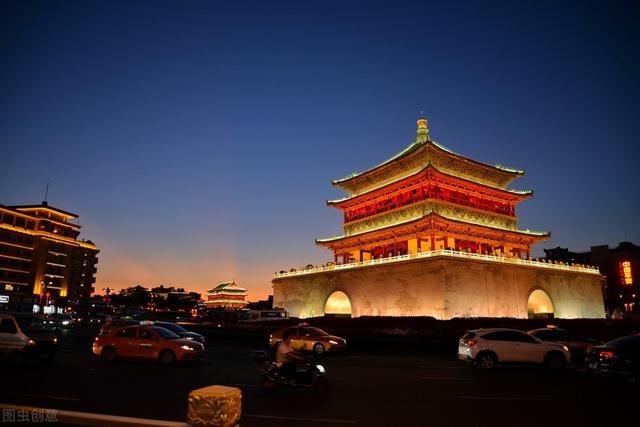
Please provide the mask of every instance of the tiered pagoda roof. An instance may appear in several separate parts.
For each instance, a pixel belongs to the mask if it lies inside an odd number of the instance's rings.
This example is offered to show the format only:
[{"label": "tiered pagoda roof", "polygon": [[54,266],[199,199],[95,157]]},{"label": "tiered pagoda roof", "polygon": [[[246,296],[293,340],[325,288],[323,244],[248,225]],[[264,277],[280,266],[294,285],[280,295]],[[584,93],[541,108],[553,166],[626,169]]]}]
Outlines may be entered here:
[{"label": "tiered pagoda roof", "polygon": [[402,151],[384,162],[366,171],[352,174],[332,181],[333,185],[344,190],[352,197],[398,181],[424,169],[429,165],[434,166],[439,171],[487,186],[504,190],[515,179],[525,174],[523,170],[508,168],[501,165],[491,165],[468,158],[451,151],[435,141],[429,136],[426,119],[422,118],[418,120],[418,135],[415,141]]},{"label": "tiered pagoda roof", "polygon": [[[418,134],[415,141],[398,154],[370,169],[331,181],[334,186],[347,192],[347,196],[341,199],[327,201],[327,205],[347,211],[394,195],[406,188],[411,189],[422,183],[435,183],[465,193],[474,193],[491,200],[513,205],[532,196],[532,191],[515,190],[507,188],[512,181],[524,175],[524,171],[497,165],[486,164],[460,155],[444,147],[429,136],[426,119],[421,117],[418,121]],[[476,235],[483,230],[495,236],[499,233],[507,241],[518,241],[529,245],[549,237],[550,233],[517,229],[517,219],[513,210],[506,213],[478,209],[470,205],[464,206],[444,200],[437,200],[428,195],[394,208],[387,212],[362,215],[354,219],[345,217],[344,234],[326,239],[316,239],[316,243],[323,246],[334,247],[337,242],[344,246],[356,246],[380,238],[383,234],[395,235],[410,234],[407,230],[425,229],[425,225],[444,224],[444,228],[458,228],[463,225],[473,225]]]}]

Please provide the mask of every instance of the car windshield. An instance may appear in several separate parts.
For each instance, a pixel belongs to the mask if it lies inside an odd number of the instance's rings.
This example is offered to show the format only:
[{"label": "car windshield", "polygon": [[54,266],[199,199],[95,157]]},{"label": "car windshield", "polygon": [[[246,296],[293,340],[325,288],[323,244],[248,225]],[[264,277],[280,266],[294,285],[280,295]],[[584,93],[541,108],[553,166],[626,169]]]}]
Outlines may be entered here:
[{"label": "car windshield", "polygon": [[305,334],[309,334],[311,336],[324,336],[329,335],[328,333],[318,328],[315,328],[311,327],[313,328],[308,328],[305,330]]},{"label": "car windshield", "polygon": [[153,331],[158,335],[164,339],[171,340],[179,339],[180,337],[173,332],[163,327],[161,327],[155,326],[157,327],[152,327]]},{"label": "car windshield", "polygon": [[176,324],[172,323],[166,323],[160,322],[162,323],[156,323],[157,326],[167,329],[177,334],[181,333],[188,332],[187,330],[180,326]]},{"label": "car windshield", "polygon": [[38,318],[34,316],[17,316],[16,319],[21,329],[24,333],[49,331],[50,329],[46,325],[43,320]]}]

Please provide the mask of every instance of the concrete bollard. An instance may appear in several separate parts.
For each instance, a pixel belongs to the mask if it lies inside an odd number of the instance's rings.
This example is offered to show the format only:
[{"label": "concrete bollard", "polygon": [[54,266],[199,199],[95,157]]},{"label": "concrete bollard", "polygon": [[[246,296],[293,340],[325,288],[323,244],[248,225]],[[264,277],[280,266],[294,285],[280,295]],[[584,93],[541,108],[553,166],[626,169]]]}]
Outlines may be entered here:
[{"label": "concrete bollard", "polygon": [[192,391],[188,397],[188,403],[187,422],[193,426],[204,427],[229,427],[238,425],[241,417],[241,407],[242,395],[241,390],[237,388],[217,385],[214,385]]}]

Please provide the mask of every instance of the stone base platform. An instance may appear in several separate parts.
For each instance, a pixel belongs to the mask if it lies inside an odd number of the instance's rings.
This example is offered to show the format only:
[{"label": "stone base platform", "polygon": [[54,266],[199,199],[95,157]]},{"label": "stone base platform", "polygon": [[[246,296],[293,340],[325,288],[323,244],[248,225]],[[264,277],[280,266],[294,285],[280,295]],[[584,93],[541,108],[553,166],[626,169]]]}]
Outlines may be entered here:
[{"label": "stone base platform", "polygon": [[529,298],[535,290],[545,291],[553,306],[547,309],[557,318],[605,318],[605,313],[602,288],[603,276],[594,268],[548,264],[540,262],[471,254],[443,250],[425,254],[415,254],[367,262],[318,268],[276,275],[272,282],[274,286],[274,306],[285,308],[292,317],[308,318],[324,315],[327,300],[336,291],[344,292],[349,298],[352,316],[429,316],[444,320],[459,317],[497,317],[528,318],[533,313]]}]

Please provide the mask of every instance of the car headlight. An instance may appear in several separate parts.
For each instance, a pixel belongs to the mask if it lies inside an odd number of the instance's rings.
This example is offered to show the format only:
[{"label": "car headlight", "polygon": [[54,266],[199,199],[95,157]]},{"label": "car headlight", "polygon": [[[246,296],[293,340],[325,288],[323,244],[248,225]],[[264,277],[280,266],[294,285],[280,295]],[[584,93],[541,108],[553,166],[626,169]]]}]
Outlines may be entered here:
[{"label": "car headlight", "polygon": [[57,337],[55,338],[53,338],[53,343],[56,344],[57,344],[58,340]]},{"label": "car headlight", "polygon": [[333,345],[338,345],[339,343],[337,341],[333,340],[329,340],[328,342]]},{"label": "car headlight", "polygon": [[196,349],[192,347],[187,345],[182,345],[180,348],[187,351],[193,351]]},{"label": "car headlight", "polygon": [[565,345],[562,346],[562,347],[565,351],[569,352],[569,348]]},{"label": "car headlight", "polygon": [[70,321],[69,320],[66,320],[62,321],[62,324],[65,325],[69,325],[70,323]]},{"label": "car headlight", "polygon": [[317,370],[322,373],[325,373],[325,368],[321,365],[316,365]]},{"label": "car headlight", "polygon": [[32,339],[29,339],[27,344],[30,345],[36,345],[36,341]]}]

